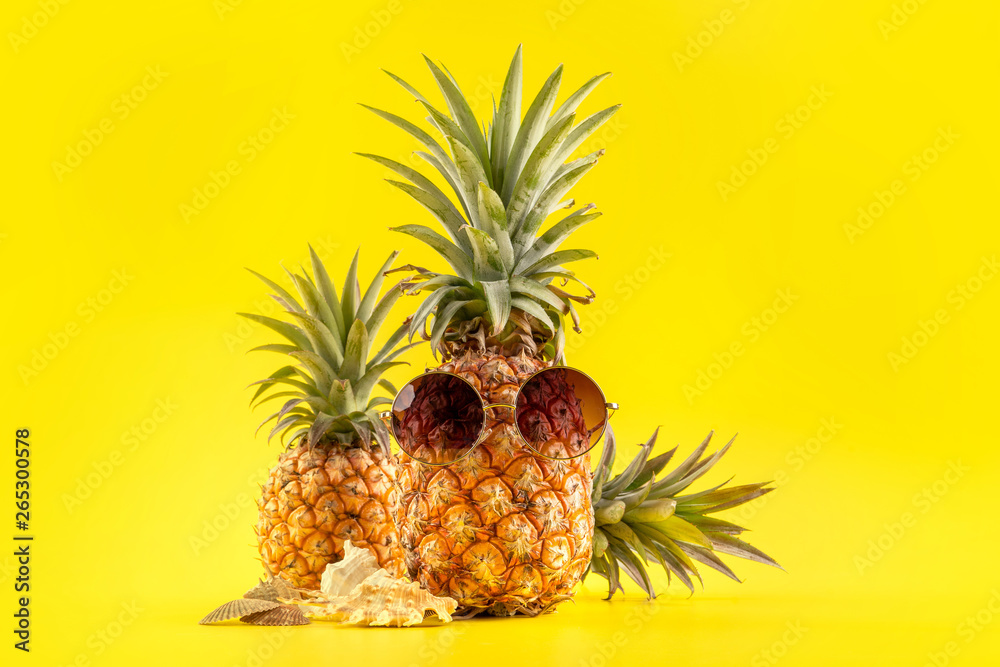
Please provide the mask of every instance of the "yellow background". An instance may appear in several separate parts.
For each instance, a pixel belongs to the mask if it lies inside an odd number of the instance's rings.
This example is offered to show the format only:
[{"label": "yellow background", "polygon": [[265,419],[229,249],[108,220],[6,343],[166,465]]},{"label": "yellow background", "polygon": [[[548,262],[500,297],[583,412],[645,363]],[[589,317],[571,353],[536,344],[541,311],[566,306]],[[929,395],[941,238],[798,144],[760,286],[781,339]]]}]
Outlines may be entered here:
[{"label": "yellow background", "polygon": [[[4,299],[3,434],[31,428],[33,487],[32,654],[12,650],[12,548],[0,555],[5,662],[12,664],[299,664],[614,664],[992,664],[1000,655],[996,570],[996,425],[1000,284],[982,264],[997,254],[998,8],[986,2],[727,0],[694,3],[578,0],[476,4],[411,0],[322,3],[206,0],[162,3],[11,0],[0,13],[4,149],[0,261]],[[243,329],[235,311],[266,312],[265,290],[243,267],[271,275],[304,259],[311,242],[339,276],[359,243],[366,279],[395,247],[405,260],[437,267],[437,259],[387,226],[430,217],[380,179],[388,173],[350,152],[369,151],[404,160],[415,143],[354,103],[365,102],[420,119],[412,98],[378,71],[385,66],[432,95],[421,51],[446,62],[484,115],[518,42],[524,43],[526,94],[532,95],[556,64],[565,62],[564,95],[595,73],[613,71],[581,111],[624,105],[602,140],[609,153],[575,191],[578,202],[596,201],[606,215],[579,233],[578,246],[598,249],[601,260],[576,267],[599,294],[572,349],[571,363],[592,373],[623,408],[614,420],[624,448],[662,425],[662,442],[689,451],[712,428],[723,442],[739,430],[737,445],[708,481],[779,479],[781,488],[737,517],[753,528],[752,541],[784,564],[786,572],[737,560],[742,586],[709,571],[695,596],[674,584],[651,606],[631,587],[611,604],[601,601],[603,579],[590,580],[573,604],[543,619],[489,620],[400,631],[313,626],[288,630],[195,625],[216,604],[240,594],[260,572],[252,542],[254,486],[278,452],[255,429],[245,385],[266,375],[276,359],[243,352],[273,338],[259,328]],[[233,160],[240,169],[202,211],[186,220],[180,209]],[[899,194],[860,236],[844,230],[898,180]],[[724,200],[717,185],[767,145],[767,160]],[[69,172],[52,166],[103,125],[113,129]],[[243,142],[269,125],[276,110],[293,116],[251,160]],[[891,362],[914,335],[921,347],[905,364]],[[794,296],[785,313],[769,312],[780,290]],[[959,285],[980,289],[962,303]],[[911,161],[928,151],[925,171]]]}]

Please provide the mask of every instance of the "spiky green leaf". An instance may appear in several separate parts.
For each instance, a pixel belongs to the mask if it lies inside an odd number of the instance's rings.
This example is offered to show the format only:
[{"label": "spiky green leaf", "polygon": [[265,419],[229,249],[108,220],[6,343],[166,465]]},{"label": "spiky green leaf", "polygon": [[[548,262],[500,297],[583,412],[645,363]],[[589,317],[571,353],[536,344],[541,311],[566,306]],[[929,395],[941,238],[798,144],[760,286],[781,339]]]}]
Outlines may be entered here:
[{"label": "spiky green leaf", "polygon": [[548,183],[550,175],[549,168],[554,155],[558,152],[559,147],[569,133],[575,117],[571,114],[556,124],[544,134],[533,149],[518,178],[507,206],[508,227],[515,230],[520,227],[539,193]]},{"label": "spiky green leaf", "polygon": [[522,50],[520,44],[516,50],[509,67],[495,113],[491,138],[491,157],[494,178],[493,183],[495,189],[500,190],[505,180],[505,169],[513,143],[517,134],[521,118],[522,68]]},{"label": "spiky green leaf", "polygon": [[508,230],[506,213],[499,195],[484,182],[478,183],[477,199],[480,228],[496,242],[503,264],[509,273],[515,262],[513,248]]},{"label": "spiky green leaf", "polygon": [[529,107],[517,133],[504,170],[504,179],[501,197],[504,202],[509,202],[520,173],[532,150],[544,133],[548,117],[552,110],[562,77],[562,65],[560,65],[548,78]]},{"label": "spiky green leaf", "polygon": [[[456,120],[466,136],[471,142],[482,169],[490,169],[490,162],[488,150],[483,136],[480,132],[478,123],[467,101],[452,78],[448,76],[430,59],[424,56],[425,61],[438,84],[440,90],[452,115]],[[488,174],[487,178],[489,183],[492,183],[492,174]]]},{"label": "spiky green leaf", "polygon": [[471,282],[475,279],[472,266],[467,257],[458,246],[427,227],[420,225],[409,224],[391,228],[391,230],[409,235],[427,244],[446,260],[459,277]]},{"label": "spiky green leaf", "polygon": [[497,243],[487,234],[483,231],[466,225],[463,230],[467,233],[473,252],[475,278],[479,281],[494,281],[506,279],[508,274]]},{"label": "spiky green leaf", "polygon": [[311,264],[316,287],[327,303],[336,323],[336,329],[330,328],[339,340],[346,330],[340,301],[324,265],[310,244],[309,248]]},{"label": "spiky green leaf", "polygon": [[366,327],[361,320],[355,320],[350,329],[345,347],[343,363],[339,375],[344,379],[353,382],[359,381],[364,376],[369,350],[369,339]]},{"label": "spiky green leaf", "polygon": [[610,71],[591,78],[579,89],[569,96],[552,114],[547,123],[547,128],[551,128],[566,116],[573,114],[586,97],[595,89],[598,84],[611,75]]},{"label": "spiky green leaf", "polygon": [[263,325],[275,331],[284,337],[296,346],[302,349],[310,350],[314,349],[307,335],[299,328],[285,322],[266,316],[249,313],[237,313],[241,316]]}]

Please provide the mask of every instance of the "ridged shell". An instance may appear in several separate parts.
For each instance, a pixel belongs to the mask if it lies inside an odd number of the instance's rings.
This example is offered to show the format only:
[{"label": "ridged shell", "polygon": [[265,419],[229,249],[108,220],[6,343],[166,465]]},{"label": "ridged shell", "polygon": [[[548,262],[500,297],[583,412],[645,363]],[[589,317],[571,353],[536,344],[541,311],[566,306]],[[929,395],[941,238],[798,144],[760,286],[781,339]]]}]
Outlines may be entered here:
[{"label": "ridged shell", "polygon": [[241,622],[254,625],[267,626],[289,626],[310,624],[310,620],[297,608],[283,605],[275,608],[247,615],[240,618]]},{"label": "ridged shell", "polygon": [[244,594],[243,598],[274,601],[296,599],[300,599],[301,595],[289,586],[284,580],[279,577],[269,576],[266,581],[262,580],[258,582],[255,586]]},{"label": "ridged shell", "polygon": [[257,612],[261,612],[276,608],[280,606],[278,602],[256,599],[242,598],[225,603],[209,614],[198,623],[205,624],[220,622],[248,615]]},{"label": "ridged shell", "polygon": [[371,626],[389,626],[400,627],[418,624],[424,620],[426,611],[433,611],[441,621],[448,622],[452,620],[451,615],[457,607],[457,602],[451,598],[434,596],[422,589],[418,583],[392,577],[386,570],[381,569],[368,577],[349,595],[325,601],[320,611],[309,614],[315,620],[329,620],[352,624],[358,623]]},{"label": "ridged shell", "polygon": [[329,598],[347,596],[362,582],[380,569],[376,558],[368,549],[356,547],[348,539],[344,544],[344,557],[341,561],[327,565],[322,575],[320,587],[321,594]]}]

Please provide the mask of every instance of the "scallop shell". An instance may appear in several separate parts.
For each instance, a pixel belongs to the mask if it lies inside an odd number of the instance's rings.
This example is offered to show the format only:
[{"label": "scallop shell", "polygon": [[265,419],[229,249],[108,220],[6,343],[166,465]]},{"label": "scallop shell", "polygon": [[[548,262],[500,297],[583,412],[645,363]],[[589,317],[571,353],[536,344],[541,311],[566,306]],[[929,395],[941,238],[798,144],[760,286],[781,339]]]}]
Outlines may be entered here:
[{"label": "scallop shell", "polygon": [[207,624],[225,621],[257,612],[261,612],[276,608],[280,606],[278,602],[258,599],[242,598],[225,603],[209,614],[198,623],[201,624]]},{"label": "scallop shell", "polygon": [[271,601],[300,599],[301,595],[296,590],[291,587],[282,579],[278,577],[269,576],[267,580],[261,580],[251,589],[244,594],[243,598],[267,600]]},{"label": "scallop shell", "polygon": [[448,622],[452,620],[451,615],[457,608],[457,602],[451,598],[434,596],[422,589],[418,583],[392,577],[386,570],[380,569],[366,579],[349,595],[316,602],[325,602],[320,611],[309,614],[315,620],[327,620],[350,624],[358,623],[371,626],[411,626],[422,622],[427,611],[434,612],[441,621]]},{"label": "scallop shell", "polygon": [[338,562],[327,565],[321,579],[320,590],[323,596],[330,598],[350,595],[361,582],[380,569],[376,558],[368,549],[356,547],[348,539],[344,544],[344,558]]},{"label": "scallop shell", "polygon": [[262,611],[249,614],[241,617],[240,621],[248,624],[266,626],[288,626],[309,624],[310,620],[304,615],[300,609],[291,606],[283,605],[278,607]]}]

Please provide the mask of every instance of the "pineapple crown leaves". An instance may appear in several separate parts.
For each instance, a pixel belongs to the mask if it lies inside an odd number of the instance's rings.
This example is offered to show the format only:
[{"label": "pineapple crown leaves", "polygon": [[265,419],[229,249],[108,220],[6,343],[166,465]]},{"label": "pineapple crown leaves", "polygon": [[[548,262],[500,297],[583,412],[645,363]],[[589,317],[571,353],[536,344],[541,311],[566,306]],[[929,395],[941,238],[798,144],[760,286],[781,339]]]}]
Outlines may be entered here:
[{"label": "pineapple crown leaves", "polygon": [[[580,322],[573,303],[589,304],[596,294],[563,265],[598,255],[586,249],[558,249],[575,230],[600,216],[592,203],[576,209],[539,234],[544,221],[557,210],[574,208],[574,200],[562,200],[570,189],[595,165],[603,150],[567,162],[573,153],[620,108],[618,104],[577,121],[576,111],[585,98],[609,73],[594,76],[556,108],[555,104],[562,77],[561,64],[548,78],[522,117],[522,47],[516,50],[489,125],[479,124],[451,72],[424,57],[443,97],[448,113],[438,110],[421,93],[393,73],[386,73],[412,95],[427,113],[427,123],[443,138],[444,145],[424,130],[397,115],[364,105],[372,112],[408,133],[427,149],[415,153],[428,163],[453,193],[454,201],[428,177],[401,163],[376,155],[360,154],[399,174],[405,181],[388,180],[427,209],[442,226],[447,237],[423,225],[407,224],[391,228],[426,243],[449,263],[451,275],[420,270],[409,279],[408,293],[428,293],[410,323],[410,337],[421,331],[435,352],[442,340],[450,340],[469,328],[460,326],[479,317],[486,322],[491,337],[507,336],[524,321],[546,344],[545,355],[561,359],[565,318],[570,317],[577,332]],[[584,293],[573,295],[561,288],[576,282]]]},{"label": "pineapple crown leaves", "polygon": [[622,473],[611,478],[616,451],[614,434],[609,425],[605,435],[605,449],[595,472],[592,495],[595,512],[594,549],[589,571],[609,580],[608,599],[621,589],[622,570],[652,599],[656,595],[647,569],[652,558],[667,572],[668,580],[675,574],[693,594],[693,578],[701,579],[696,564],[707,566],[737,581],[738,577],[720,558],[721,553],[781,568],[777,562],[738,537],[747,529],[712,515],[739,506],[774,490],[769,482],[727,487],[729,481],[696,493],[684,493],[690,485],[710,470],[729,449],[733,440],[711,455],[705,455],[711,439],[712,432],[694,452],[671,472],[662,474],[677,448],[649,459],[660,429],[654,433]]},{"label": "pineapple crown leaves", "polygon": [[298,297],[261,274],[250,271],[274,291],[272,297],[283,308],[289,322],[249,312],[239,314],[280,334],[288,342],[262,345],[251,350],[277,352],[291,357],[295,363],[283,366],[264,379],[249,385],[257,387],[251,402],[257,405],[275,399],[286,399],[281,408],[269,416],[257,429],[275,421],[268,439],[280,433],[288,445],[303,439],[309,447],[326,438],[346,445],[359,441],[368,447],[374,439],[388,456],[390,441],[388,429],[379,417],[378,407],[392,402],[386,396],[372,396],[379,387],[392,395],[397,391],[382,375],[390,368],[404,363],[396,360],[399,355],[416,344],[404,344],[408,323],[399,327],[376,352],[371,347],[394,304],[403,292],[401,284],[394,285],[379,299],[385,275],[398,255],[398,251],[392,253],[363,293],[358,280],[358,252],[354,256],[339,296],[320,258],[310,246],[312,276],[303,266],[299,274],[286,270]]}]

